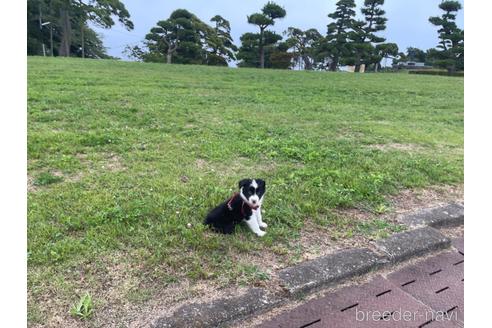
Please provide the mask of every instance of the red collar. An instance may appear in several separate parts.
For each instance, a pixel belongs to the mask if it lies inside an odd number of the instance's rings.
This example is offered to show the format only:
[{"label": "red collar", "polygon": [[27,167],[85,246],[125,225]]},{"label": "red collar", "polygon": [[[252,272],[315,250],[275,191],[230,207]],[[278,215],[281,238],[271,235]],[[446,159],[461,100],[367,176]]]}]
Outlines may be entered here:
[{"label": "red collar", "polygon": [[[250,203],[243,200],[242,202],[241,211],[241,212],[244,216],[244,205],[246,205],[251,208],[249,209],[255,210],[259,208],[259,205],[251,205]],[[240,195],[238,192],[235,192],[228,202],[227,205],[230,211],[232,208],[231,204],[234,200],[236,197]]]}]

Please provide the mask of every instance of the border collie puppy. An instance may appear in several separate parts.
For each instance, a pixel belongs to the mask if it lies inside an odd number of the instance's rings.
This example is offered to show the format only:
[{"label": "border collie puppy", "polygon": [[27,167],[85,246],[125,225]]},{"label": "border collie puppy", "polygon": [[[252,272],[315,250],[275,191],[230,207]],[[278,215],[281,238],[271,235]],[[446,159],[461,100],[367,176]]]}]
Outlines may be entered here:
[{"label": "border collie puppy", "polygon": [[263,236],[266,232],[259,228],[266,228],[267,224],[262,221],[261,208],[265,192],[265,181],[261,179],[244,179],[239,182],[239,192],[236,192],[231,198],[214,208],[207,216],[204,223],[211,226],[215,230],[222,233],[229,234],[233,232],[235,225],[244,220],[250,229],[258,236]]}]

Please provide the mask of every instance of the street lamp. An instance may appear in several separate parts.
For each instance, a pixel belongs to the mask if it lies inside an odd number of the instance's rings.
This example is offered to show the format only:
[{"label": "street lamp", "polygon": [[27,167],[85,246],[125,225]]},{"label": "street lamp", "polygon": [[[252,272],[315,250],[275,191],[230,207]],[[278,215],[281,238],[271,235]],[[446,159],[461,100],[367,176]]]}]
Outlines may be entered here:
[{"label": "street lamp", "polygon": [[[50,53],[53,58],[53,30],[52,23],[48,21],[40,24],[41,30],[43,26],[51,25],[50,26]],[[43,55],[46,56],[45,50],[45,46],[43,42]]]},{"label": "street lamp", "polygon": [[[38,9],[39,9],[39,18],[38,16],[39,21],[39,25],[41,32],[43,28],[43,26],[50,25],[50,44],[51,56],[53,56],[53,48],[52,29],[52,25],[50,21],[42,23],[42,17],[41,4]],[[43,56],[47,56],[46,55],[45,45],[43,41],[42,45],[43,51]]]}]

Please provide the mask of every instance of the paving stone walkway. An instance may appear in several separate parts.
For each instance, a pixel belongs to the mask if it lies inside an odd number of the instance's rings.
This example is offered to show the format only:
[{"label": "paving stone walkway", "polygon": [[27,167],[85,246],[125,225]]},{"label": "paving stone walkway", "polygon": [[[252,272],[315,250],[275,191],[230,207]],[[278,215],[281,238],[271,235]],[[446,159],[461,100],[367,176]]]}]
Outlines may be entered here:
[{"label": "paving stone walkway", "polygon": [[258,326],[258,328],[308,328],[395,327],[435,328],[440,327],[464,327],[464,242],[462,237],[452,240],[454,249],[434,256],[402,268],[385,276],[379,275],[375,277],[369,282],[364,285],[344,287],[323,297],[309,301]]}]

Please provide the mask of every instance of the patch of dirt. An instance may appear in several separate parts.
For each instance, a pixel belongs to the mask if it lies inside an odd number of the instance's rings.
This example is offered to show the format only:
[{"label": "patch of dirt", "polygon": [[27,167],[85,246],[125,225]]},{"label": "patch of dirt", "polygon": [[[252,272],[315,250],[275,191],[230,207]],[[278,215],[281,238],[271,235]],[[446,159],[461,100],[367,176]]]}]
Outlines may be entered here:
[{"label": "patch of dirt", "polygon": [[246,177],[248,176],[253,177],[257,177],[257,174],[274,172],[276,170],[277,166],[275,162],[266,160],[262,160],[258,162],[253,162],[251,159],[243,157],[238,157],[232,161],[228,163],[215,164],[210,163],[203,159],[198,159],[194,162],[197,168],[202,171],[215,173],[222,177],[228,177],[235,176]]},{"label": "patch of dirt", "polygon": [[88,155],[84,153],[78,153],[74,156],[82,163],[80,164],[89,164],[90,162],[90,160],[88,160]]},{"label": "patch of dirt", "polygon": [[439,229],[441,233],[450,238],[460,238],[464,237],[464,225],[462,226],[446,228],[443,228]]},{"label": "patch of dirt", "polygon": [[[184,276],[178,282],[167,285],[151,279],[139,279],[137,273],[144,268],[138,265],[131,267],[127,264],[120,264],[125,260],[113,260],[111,265],[108,269],[109,279],[103,292],[98,294],[99,298],[104,301],[104,307],[100,308],[93,320],[96,326],[106,326],[147,327],[157,318],[171,313],[182,305],[194,302],[208,302],[214,299],[242,291],[231,288],[227,291],[215,281],[200,281],[194,282]],[[143,301],[131,300],[128,295],[132,292],[141,293],[146,291],[147,295]],[[122,257],[127,255],[121,254]]]},{"label": "patch of dirt", "polygon": [[[65,182],[76,182],[81,180],[83,176],[83,172],[77,172],[73,174],[65,174],[61,171],[57,170],[50,170],[49,172],[53,175],[57,177],[61,177],[63,178],[62,183]],[[29,174],[27,176],[27,189],[28,193],[33,193],[38,191],[45,187],[46,186],[37,186],[34,182],[35,180],[36,179]]]},{"label": "patch of dirt", "polygon": [[340,216],[350,218],[354,220],[365,220],[369,219],[375,215],[372,212],[366,211],[362,209],[356,208],[345,208],[343,209],[334,209],[333,212]]},{"label": "patch of dirt", "polygon": [[27,177],[27,192],[36,192],[38,189],[36,185],[34,183],[34,178],[28,174]]},{"label": "patch of dirt", "polygon": [[280,286],[278,278],[278,271],[285,267],[285,256],[277,254],[275,252],[257,251],[252,253],[236,254],[232,253],[231,256],[234,260],[235,263],[241,263],[256,266],[262,272],[266,273],[270,279],[266,280],[259,280],[254,283],[254,287],[261,287],[266,289],[273,293],[278,292],[282,292],[282,288]]},{"label": "patch of dirt", "polygon": [[112,172],[116,172],[125,170],[126,168],[122,163],[121,158],[115,154],[111,153],[104,163],[101,167],[103,169],[108,170]]},{"label": "patch of dirt", "polygon": [[274,162],[262,161],[254,163],[249,158],[239,157],[234,160],[226,165],[218,167],[220,175],[227,176],[242,176],[246,177],[249,176],[253,178],[262,173],[270,173],[276,171],[276,163]]},{"label": "patch of dirt", "polygon": [[58,170],[51,170],[50,173],[57,177],[61,177],[64,178],[64,176],[63,172],[62,172]]},{"label": "patch of dirt", "polygon": [[393,215],[398,215],[418,209],[441,206],[450,202],[454,202],[464,205],[464,185],[459,185],[457,186],[438,186],[422,189],[410,189],[401,191],[399,194],[390,196],[388,198],[392,208]]},{"label": "patch of dirt", "polygon": [[303,229],[301,230],[300,237],[298,244],[302,249],[303,253],[299,262],[307,260],[311,260],[321,256],[327,255],[341,249],[352,247],[358,247],[362,245],[363,241],[356,237],[351,238],[350,241],[345,242],[345,239],[336,239],[331,228],[322,228],[316,225],[309,220],[306,220]]},{"label": "patch of dirt", "polygon": [[420,146],[415,144],[407,144],[393,143],[390,143],[386,144],[378,144],[368,145],[367,148],[380,150],[381,151],[388,151],[395,150],[407,152],[417,152],[423,150],[423,147]]},{"label": "patch of dirt", "polygon": [[197,168],[201,170],[202,170],[209,166],[209,165],[207,161],[203,159],[197,159],[195,162]]},{"label": "patch of dirt", "polygon": [[67,175],[64,176],[64,180],[70,182],[77,182],[81,180],[84,176],[84,173],[80,171],[73,174]]},{"label": "patch of dirt", "polygon": [[[415,211],[419,209],[441,206],[453,202],[455,202],[463,205],[464,189],[463,185],[457,186],[435,186],[430,188],[405,190],[396,195],[388,196],[390,207],[386,213],[378,214],[362,209],[357,208],[343,209],[335,209],[334,213],[338,216],[346,220],[349,226],[355,226],[357,223],[377,218],[395,224],[399,224],[398,217],[407,213]],[[332,253],[337,250],[347,248],[363,247],[374,248],[374,241],[370,236],[357,233],[348,238],[335,238],[337,228],[323,228],[316,225],[307,219],[301,231],[301,236],[298,244],[302,251],[301,260],[309,260]],[[458,236],[462,235],[463,226],[458,228],[449,229],[448,234]]]},{"label": "patch of dirt", "polygon": [[337,139],[339,140],[348,139],[362,139],[364,136],[365,135],[361,132],[353,131],[352,129],[348,128],[340,128],[338,131],[338,135]]},{"label": "patch of dirt", "polygon": [[80,171],[72,174],[65,174],[62,172],[58,170],[54,170],[56,171],[51,171],[52,174],[59,177],[62,177],[64,182],[76,182],[81,180],[83,176],[83,173],[81,172]]},{"label": "patch of dirt", "polygon": [[388,212],[378,215],[369,211],[360,208],[342,209],[333,210],[339,215],[355,220],[365,220],[376,217],[395,222],[398,216],[403,214],[421,209],[441,206],[453,202],[464,205],[464,185],[456,186],[435,186],[426,188],[401,190],[398,194],[387,196],[387,199],[390,205]]},{"label": "patch of dirt", "polygon": [[83,166],[88,167],[91,171],[100,169],[107,170],[114,172],[122,171],[127,168],[123,165],[121,157],[114,153],[110,153],[106,155],[102,162],[98,162],[100,166],[96,167],[96,163],[89,159],[89,155],[82,153],[77,153],[75,156],[80,162]]},{"label": "patch of dirt", "polygon": [[[212,283],[196,283],[191,286],[186,282],[172,287],[170,290],[178,295],[187,296],[189,297],[184,301],[182,299],[176,302],[167,299],[165,302],[151,301],[152,305],[143,310],[136,311],[132,321],[130,322],[128,326],[134,328],[138,328],[149,327],[157,318],[170,315],[181,306],[192,303],[207,303],[220,298],[235,296],[239,296],[247,291],[247,287],[238,287],[222,288]],[[157,298],[165,297],[166,295],[159,294]],[[188,293],[183,293],[184,289],[188,291]]]}]

